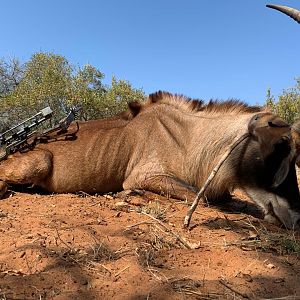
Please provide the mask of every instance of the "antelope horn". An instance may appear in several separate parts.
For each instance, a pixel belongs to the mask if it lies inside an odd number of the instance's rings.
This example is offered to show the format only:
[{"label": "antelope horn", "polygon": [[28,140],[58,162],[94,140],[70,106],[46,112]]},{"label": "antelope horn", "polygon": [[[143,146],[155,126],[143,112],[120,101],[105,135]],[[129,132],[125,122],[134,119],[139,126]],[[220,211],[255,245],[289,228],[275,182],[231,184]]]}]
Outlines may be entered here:
[{"label": "antelope horn", "polygon": [[293,8],[287,7],[288,6],[276,5],[268,4],[267,7],[270,8],[277,10],[287,15],[292,18],[300,24],[300,11]]}]

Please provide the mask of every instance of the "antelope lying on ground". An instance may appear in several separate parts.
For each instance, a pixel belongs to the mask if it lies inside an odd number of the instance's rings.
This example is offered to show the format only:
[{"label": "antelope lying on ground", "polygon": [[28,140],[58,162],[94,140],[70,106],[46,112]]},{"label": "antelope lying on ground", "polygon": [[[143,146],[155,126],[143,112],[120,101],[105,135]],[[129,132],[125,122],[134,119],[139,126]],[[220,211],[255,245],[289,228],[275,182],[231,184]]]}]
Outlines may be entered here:
[{"label": "antelope lying on ground", "polygon": [[176,198],[192,200],[224,153],[225,149],[243,134],[249,132],[250,136],[235,149],[225,162],[211,183],[205,194],[208,199],[221,198],[234,188],[241,188],[262,208],[266,220],[273,222],[279,219],[287,228],[292,228],[300,218],[300,200],[295,171],[295,147],[291,134],[291,129],[282,119],[269,112],[234,101],[220,103],[214,102],[204,105],[200,102],[190,100],[182,96],[174,96],[168,93],[159,92],[149,96],[145,103],[132,103],[126,115],[110,119],[81,122],[75,140],[60,140],[37,144],[34,149],[24,153],[18,153],[11,155],[0,163],[0,193],[4,194],[8,184],[33,184],[50,192],[58,193],[83,191],[87,193],[98,193],[115,192],[124,189],[143,189],[166,194]]}]

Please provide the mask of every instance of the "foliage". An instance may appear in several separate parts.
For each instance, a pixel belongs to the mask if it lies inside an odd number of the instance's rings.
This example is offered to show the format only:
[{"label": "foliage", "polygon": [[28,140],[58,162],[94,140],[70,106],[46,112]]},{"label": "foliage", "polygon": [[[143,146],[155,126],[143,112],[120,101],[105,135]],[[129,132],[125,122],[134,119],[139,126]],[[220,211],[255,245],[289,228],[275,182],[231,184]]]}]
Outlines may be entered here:
[{"label": "foliage", "polygon": [[272,95],[270,90],[268,90],[267,94],[266,105],[274,112],[279,115],[284,119],[290,124],[294,123],[295,120],[299,119],[300,115],[300,79],[297,79],[297,85],[294,87],[283,91],[282,95],[279,96],[277,101],[276,101],[274,96]]},{"label": "foliage", "polygon": [[55,123],[65,116],[68,110],[72,107],[80,107],[80,112],[79,117],[84,120],[100,118],[112,116],[125,109],[128,101],[143,100],[144,94],[141,89],[134,89],[129,82],[112,78],[111,86],[103,84],[104,74],[96,68],[88,64],[81,68],[72,66],[65,57],[54,53],[34,53],[30,60],[23,65],[16,59],[8,61],[4,60],[0,61],[0,99],[1,103],[0,112],[0,132],[6,128],[15,124],[26,118],[35,114],[45,107],[49,105],[54,112],[53,122]]},{"label": "foliage", "polygon": [[18,59],[12,58],[14,59],[9,59],[8,61],[2,60],[0,60],[0,98],[5,96],[7,95],[15,89],[20,82],[21,79],[23,75],[23,66]]}]

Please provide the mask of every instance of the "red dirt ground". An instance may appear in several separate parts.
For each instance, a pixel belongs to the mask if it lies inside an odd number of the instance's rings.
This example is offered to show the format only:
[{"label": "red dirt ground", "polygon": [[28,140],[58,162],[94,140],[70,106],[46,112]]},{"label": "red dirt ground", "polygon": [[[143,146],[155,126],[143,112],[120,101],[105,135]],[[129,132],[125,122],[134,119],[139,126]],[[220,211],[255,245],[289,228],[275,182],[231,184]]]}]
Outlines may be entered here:
[{"label": "red dirt ground", "polygon": [[[227,207],[200,205],[193,216],[190,230],[182,229],[182,223],[188,208],[188,204],[147,192],[143,195],[131,194],[114,197],[110,195],[103,196],[75,195],[71,194],[49,195],[31,194],[18,192],[0,201],[0,299],[120,299],[125,300],[154,299],[270,299],[282,297],[284,299],[300,299],[300,234],[264,223],[259,217],[259,212],[240,192]],[[195,249],[187,249],[174,235],[179,236]]]}]

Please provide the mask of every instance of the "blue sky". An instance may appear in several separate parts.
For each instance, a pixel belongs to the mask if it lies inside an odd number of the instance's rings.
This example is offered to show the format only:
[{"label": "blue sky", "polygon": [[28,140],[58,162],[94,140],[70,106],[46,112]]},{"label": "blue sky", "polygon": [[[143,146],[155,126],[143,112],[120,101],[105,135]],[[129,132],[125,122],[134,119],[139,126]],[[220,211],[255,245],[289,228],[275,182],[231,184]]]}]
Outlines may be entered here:
[{"label": "blue sky", "polygon": [[[105,82],[109,83],[112,75],[130,81],[134,87],[141,88],[147,93],[162,90],[207,100],[211,98],[225,99],[233,97],[254,104],[264,104],[267,89],[271,88],[276,96],[284,89],[295,85],[295,78],[300,77],[300,25],[283,14],[265,7],[269,1],[255,0],[153,0],[149,1],[137,0],[78,0],[74,1],[62,0],[14,0],[1,2],[1,29],[0,58],[16,57],[24,61],[28,60],[33,53],[41,51],[51,52],[65,56],[71,63],[80,66],[89,63],[101,70],[106,76]],[[300,9],[300,1],[274,0],[273,4],[281,4]]]}]

